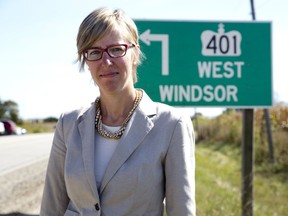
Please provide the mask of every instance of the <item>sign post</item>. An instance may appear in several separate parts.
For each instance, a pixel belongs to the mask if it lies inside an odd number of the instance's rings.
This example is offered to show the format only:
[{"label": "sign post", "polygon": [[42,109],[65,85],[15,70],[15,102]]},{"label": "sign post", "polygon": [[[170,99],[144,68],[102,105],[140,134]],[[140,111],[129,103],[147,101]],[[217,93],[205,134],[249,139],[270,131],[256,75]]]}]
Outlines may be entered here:
[{"label": "sign post", "polygon": [[242,174],[241,172],[242,178],[242,192],[241,196],[242,210],[242,216],[253,216],[253,194],[254,196],[253,190],[254,168],[253,170],[254,158],[254,149],[253,142],[254,138],[253,134],[254,116],[254,110],[252,109],[244,109],[242,119],[243,117],[242,125],[243,123],[242,134],[243,132],[242,139]]}]

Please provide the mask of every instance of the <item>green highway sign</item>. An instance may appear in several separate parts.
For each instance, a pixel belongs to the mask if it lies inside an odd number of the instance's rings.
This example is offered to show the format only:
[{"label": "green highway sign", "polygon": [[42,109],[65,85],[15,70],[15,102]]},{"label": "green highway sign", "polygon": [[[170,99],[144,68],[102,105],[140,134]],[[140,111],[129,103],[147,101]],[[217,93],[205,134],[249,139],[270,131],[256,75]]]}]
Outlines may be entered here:
[{"label": "green highway sign", "polygon": [[272,88],[271,23],[267,22],[202,22],[145,20],[135,20],[140,36],[140,46],[146,58],[138,69],[138,82],[135,87],[142,88],[151,96],[153,100],[163,102],[175,106],[199,106],[204,107],[208,106],[243,107],[267,107],[272,105]]}]

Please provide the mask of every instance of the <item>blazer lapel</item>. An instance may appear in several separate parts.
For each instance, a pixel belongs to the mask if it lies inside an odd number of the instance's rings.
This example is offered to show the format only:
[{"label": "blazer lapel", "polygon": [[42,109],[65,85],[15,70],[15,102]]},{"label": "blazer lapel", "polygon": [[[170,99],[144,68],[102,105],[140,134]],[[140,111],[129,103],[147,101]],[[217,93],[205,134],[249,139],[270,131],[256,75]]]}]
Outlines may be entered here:
[{"label": "blazer lapel", "polygon": [[89,183],[96,198],[98,195],[95,177],[94,173],[95,171],[94,167],[95,163],[94,151],[95,126],[94,128],[95,116],[95,105],[92,105],[90,109],[88,109],[84,114],[83,112],[82,120],[79,124],[78,127],[80,134],[82,142],[82,154],[85,172]]},{"label": "blazer lapel", "polygon": [[131,119],[128,124],[126,128],[127,133],[126,131],[122,136],[116,149],[111,159],[107,168],[101,184],[100,193],[102,193],[106,186],[123,164],[135,150],[149,132],[153,128],[154,124],[150,117],[154,116],[156,113],[156,106],[154,102],[152,102],[150,98],[146,95],[143,90],[143,97],[139,105]]}]

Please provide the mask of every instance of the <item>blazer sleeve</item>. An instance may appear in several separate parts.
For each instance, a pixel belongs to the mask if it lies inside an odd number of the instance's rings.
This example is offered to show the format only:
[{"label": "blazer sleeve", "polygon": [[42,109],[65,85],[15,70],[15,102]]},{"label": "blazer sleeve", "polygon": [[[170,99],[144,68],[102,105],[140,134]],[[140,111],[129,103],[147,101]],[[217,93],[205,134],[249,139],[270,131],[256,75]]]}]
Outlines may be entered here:
[{"label": "blazer sleeve", "polygon": [[69,200],[66,189],[64,177],[64,165],[66,152],[66,148],[64,139],[63,126],[63,115],[61,115],[58,121],[55,132],[52,146],[49,160],[47,170],[45,182],[44,186],[44,190],[41,204],[40,215],[43,216],[63,216],[66,210]]},{"label": "blazer sleeve", "polygon": [[166,188],[166,211],[168,216],[175,216],[173,215],[182,216],[196,216],[195,186],[195,141],[193,128],[191,119],[188,117],[181,117],[178,121],[173,132],[166,157],[165,162]]}]

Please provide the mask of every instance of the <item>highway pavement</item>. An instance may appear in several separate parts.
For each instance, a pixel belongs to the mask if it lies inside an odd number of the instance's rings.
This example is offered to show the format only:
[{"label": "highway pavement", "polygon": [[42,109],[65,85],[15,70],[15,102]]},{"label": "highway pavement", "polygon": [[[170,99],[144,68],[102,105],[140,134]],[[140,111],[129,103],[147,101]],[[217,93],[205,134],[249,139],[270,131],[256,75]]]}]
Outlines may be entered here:
[{"label": "highway pavement", "polygon": [[53,137],[53,133],[40,133],[38,134],[12,135],[8,136],[0,136],[0,175],[4,174],[23,167],[28,166],[39,161],[41,161],[48,158],[50,153],[52,142]]}]

